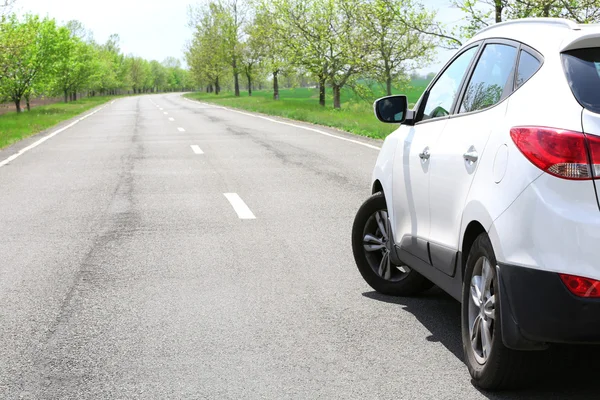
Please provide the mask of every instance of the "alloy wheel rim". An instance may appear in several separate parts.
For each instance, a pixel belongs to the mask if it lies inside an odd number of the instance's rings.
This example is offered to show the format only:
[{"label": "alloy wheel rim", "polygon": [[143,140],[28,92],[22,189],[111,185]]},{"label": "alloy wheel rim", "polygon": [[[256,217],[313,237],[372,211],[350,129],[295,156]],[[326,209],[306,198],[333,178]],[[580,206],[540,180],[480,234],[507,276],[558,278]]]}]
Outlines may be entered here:
[{"label": "alloy wheel rim", "polygon": [[368,263],[376,274],[381,278],[389,281],[396,282],[405,278],[411,270],[406,266],[398,266],[393,264],[390,256],[390,252],[393,244],[391,240],[391,228],[387,210],[379,210],[372,215],[367,221],[363,234],[363,246]]},{"label": "alloy wheel rim", "polygon": [[491,352],[495,323],[495,281],[491,263],[487,257],[483,256],[476,263],[473,272],[470,287],[468,306],[469,338],[470,345],[477,362],[482,365],[486,363],[489,358]]}]

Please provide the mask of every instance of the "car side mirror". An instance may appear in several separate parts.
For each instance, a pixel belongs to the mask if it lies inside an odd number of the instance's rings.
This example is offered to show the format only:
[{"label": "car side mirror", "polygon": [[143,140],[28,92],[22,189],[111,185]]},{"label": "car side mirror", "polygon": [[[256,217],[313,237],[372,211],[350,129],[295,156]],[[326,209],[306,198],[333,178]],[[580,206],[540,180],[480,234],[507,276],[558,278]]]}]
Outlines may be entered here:
[{"label": "car side mirror", "polygon": [[401,123],[405,122],[409,113],[407,96],[403,95],[393,95],[378,99],[374,103],[374,111],[376,116],[381,122],[388,123]]}]

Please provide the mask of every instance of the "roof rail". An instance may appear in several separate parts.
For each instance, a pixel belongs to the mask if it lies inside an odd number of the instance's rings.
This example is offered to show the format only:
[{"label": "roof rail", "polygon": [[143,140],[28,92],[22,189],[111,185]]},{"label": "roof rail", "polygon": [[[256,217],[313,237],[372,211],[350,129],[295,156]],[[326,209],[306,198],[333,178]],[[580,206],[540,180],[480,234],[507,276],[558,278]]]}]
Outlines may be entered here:
[{"label": "roof rail", "polygon": [[579,30],[581,29],[580,25],[575,22],[571,20],[560,18],[524,18],[522,19],[518,19],[497,23],[484,28],[476,33],[479,34],[491,30],[498,27],[509,25],[534,24],[551,24],[564,27],[573,30]]}]

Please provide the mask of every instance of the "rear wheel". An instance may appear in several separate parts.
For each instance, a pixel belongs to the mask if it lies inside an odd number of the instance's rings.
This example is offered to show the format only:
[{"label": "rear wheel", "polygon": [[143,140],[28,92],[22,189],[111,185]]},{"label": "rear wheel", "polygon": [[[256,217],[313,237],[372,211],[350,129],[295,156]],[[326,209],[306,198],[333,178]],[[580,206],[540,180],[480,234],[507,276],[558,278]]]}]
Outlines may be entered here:
[{"label": "rear wheel", "polygon": [[500,306],[496,266],[497,264],[491,243],[487,234],[483,233],[474,242],[468,256],[463,285],[462,306],[462,338],[466,364],[475,384],[484,389],[494,390],[518,387],[527,383],[535,376],[534,372],[536,368],[532,365],[537,352],[526,352],[509,349],[503,344],[501,331]]},{"label": "rear wheel", "polygon": [[365,201],[357,213],[352,230],[352,243],[354,257],[358,268],[365,281],[374,289],[383,294],[399,296],[407,296],[419,293],[431,287],[432,283],[417,272],[405,265],[397,265],[393,263],[390,252],[394,250],[393,241],[384,193],[378,192]]}]

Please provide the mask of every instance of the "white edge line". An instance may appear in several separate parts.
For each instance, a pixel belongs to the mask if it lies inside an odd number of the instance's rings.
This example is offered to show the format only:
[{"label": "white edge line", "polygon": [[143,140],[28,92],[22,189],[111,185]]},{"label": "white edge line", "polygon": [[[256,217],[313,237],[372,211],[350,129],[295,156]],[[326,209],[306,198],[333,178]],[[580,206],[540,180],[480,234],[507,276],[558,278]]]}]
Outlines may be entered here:
[{"label": "white edge line", "polygon": [[204,154],[204,153],[198,145],[190,145],[190,146],[196,155],[197,154]]},{"label": "white edge line", "polygon": [[59,129],[44,137],[24,148],[20,150],[6,159],[0,162],[0,167],[7,165],[9,163],[28,151],[38,146],[47,140],[64,131],[72,127],[81,121],[105,108],[107,106],[105,105],[90,113],[89,113],[82,117],[77,119],[69,124]]},{"label": "white edge line", "polygon": [[219,106],[190,99],[183,97],[186,100],[211,107],[218,108],[238,113],[244,115],[262,119],[272,122],[281,124],[314,132],[327,136],[341,140],[357,144],[366,147],[377,150],[381,150],[381,148],[377,146],[372,145],[362,142],[358,140],[351,139],[325,132],[321,130],[300,125],[277,120],[272,118],[267,117],[260,115],[252,114],[233,109],[227,107]]},{"label": "white edge line", "polygon": [[256,219],[255,215],[252,212],[246,204],[237,193],[224,193],[224,195],[230,203],[234,209],[240,219]]}]

